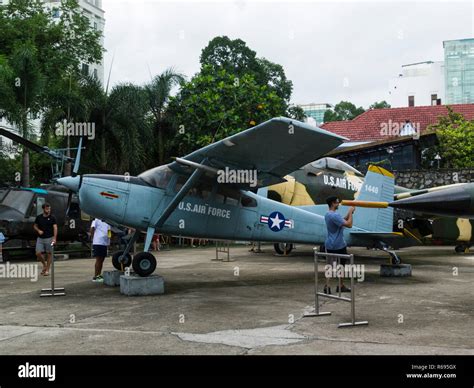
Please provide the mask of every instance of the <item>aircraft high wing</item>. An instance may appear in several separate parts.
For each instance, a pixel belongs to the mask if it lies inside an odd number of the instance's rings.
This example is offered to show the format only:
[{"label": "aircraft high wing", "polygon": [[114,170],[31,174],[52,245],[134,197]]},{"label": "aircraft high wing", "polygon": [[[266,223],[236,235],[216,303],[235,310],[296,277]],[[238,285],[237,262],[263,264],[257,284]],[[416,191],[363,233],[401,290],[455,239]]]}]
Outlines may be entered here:
[{"label": "aircraft high wing", "polygon": [[[171,169],[179,168],[178,165],[187,165],[194,168],[201,168],[212,174],[217,172],[217,170],[227,168],[235,170],[256,170],[258,178],[257,188],[285,181],[283,177],[304,165],[322,156],[342,143],[347,139],[324,130],[295,120],[283,117],[278,117],[195,151],[181,158],[177,158],[175,162],[170,165]],[[246,184],[241,184],[241,188],[250,188]]]}]

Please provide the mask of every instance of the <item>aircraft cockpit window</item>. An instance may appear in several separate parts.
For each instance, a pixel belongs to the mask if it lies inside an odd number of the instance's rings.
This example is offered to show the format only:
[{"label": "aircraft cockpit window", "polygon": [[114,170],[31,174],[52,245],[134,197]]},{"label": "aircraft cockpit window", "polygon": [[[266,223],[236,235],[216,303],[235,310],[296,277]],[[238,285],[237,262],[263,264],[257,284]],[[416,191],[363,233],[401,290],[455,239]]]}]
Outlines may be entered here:
[{"label": "aircraft cockpit window", "polygon": [[328,168],[329,169],[347,172],[351,172],[359,176],[363,176],[363,174],[348,164],[340,160],[330,157],[326,157],[328,158],[323,158],[315,161],[311,163],[312,167],[320,169],[324,169]]},{"label": "aircraft cockpit window", "polygon": [[242,206],[245,207],[256,207],[257,205],[257,201],[253,198],[245,196],[242,196],[241,201]]},{"label": "aircraft cockpit window", "polygon": [[10,207],[17,210],[25,215],[29,208],[34,195],[31,191],[22,191],[12,190],[7,194],[2,202],[2,205]]},{"label": "aircraft cockpit window", "polygon": [[223,186],[219,186],[217,191],[216,198],[219,202],[220,202],[221,197],[225,197],[224,201],[223,202],[228,205],[233,206],[238,206],[240,201],[240,193],[236,190]]},{"label": "aircraft cockpit window", "polygon": [[43,211],[42,207],[45,202],[46,204],[46,199],[42,197],[37,197],[36,202],[34,205],[34,212],[33,214],[35,217],[41,214]]},{"label": "aircraft cockpit window", "polygon": [[167,166],[160,166],[144,172],[137,177],[141,179],[152,186],[163,189],[167,187],[173,175],[173,171]]}]

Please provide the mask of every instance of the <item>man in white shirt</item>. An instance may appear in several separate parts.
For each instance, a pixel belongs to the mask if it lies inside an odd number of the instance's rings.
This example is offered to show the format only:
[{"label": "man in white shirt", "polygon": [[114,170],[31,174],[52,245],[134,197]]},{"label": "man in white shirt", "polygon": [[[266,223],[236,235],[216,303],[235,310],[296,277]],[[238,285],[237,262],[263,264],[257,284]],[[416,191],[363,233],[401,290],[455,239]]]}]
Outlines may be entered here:
[{"label": "man in white shirt", "polygon": [[101,274],[104,260],[107,255],[107,248],[110,243],[111,229],[110,225],[105,222],[97,218],[92,221],[91,227],[91,237],[93,245],[93,255],[96,259],[95,268],[95,274],[92,280],[94,282],[103,282],[103,278]]}]

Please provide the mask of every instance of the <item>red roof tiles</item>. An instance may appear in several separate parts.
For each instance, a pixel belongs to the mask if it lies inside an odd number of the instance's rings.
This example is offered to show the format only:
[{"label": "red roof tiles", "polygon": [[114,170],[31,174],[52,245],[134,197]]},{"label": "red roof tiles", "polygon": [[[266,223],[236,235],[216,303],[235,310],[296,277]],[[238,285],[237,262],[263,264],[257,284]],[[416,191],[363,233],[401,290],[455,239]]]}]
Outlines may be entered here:
[{"label": "red roof tiles", "polygon": [[[395,123],[402,127],[408,119],[415,128],[419,128],[421,132],[425,131],[428,125],[437,123],[439,116],[447,115],[447,110],[446,105],[439,105],[437,106],[428,106],[376,109],[372,109],[363,113],[352,120],[329,122],[322,124],[321,128],[350,139],[350,141],[373,141],[387,139],[387,135],[382,132],[382,128],[387,128],[391,122],[392,128],[396,128]],[[470,120],[474,119],[474,104],[458,104],[454,105],[450,105],[454,111],[462,114],[466,120]]]}]

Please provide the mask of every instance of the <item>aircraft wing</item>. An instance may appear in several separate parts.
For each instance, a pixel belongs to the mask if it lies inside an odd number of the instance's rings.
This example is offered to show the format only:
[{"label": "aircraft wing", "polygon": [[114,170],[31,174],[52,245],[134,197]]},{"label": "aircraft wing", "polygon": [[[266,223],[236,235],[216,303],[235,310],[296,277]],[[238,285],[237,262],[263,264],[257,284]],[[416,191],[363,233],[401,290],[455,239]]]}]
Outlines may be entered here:
[{"label": "aircraft wing", "polygon": [[[209,145],[183,157],[181,161],[200,164],[205,160],[204,164],[216,170],[228,168],[235,170],[256,170],[258,181],[257,187],[263,187],[268,185],[285,181],[284,176],[296,170],[302,166],[319,158],[342,143],[347,139],[324,130],[293,119],[278,117]],[[177,161],[171,164],[172,168],[182,163]]]}]

